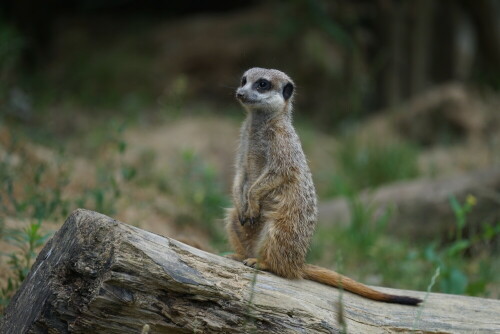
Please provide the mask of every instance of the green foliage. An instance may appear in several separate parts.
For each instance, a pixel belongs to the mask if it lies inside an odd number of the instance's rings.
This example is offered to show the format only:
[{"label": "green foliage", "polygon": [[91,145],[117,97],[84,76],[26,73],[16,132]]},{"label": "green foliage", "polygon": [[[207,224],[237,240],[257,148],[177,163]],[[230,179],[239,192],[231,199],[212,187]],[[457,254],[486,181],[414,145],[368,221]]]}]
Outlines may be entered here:
[{"label": "green foliage", "polygon": [[364,188],[375,187],[382,184],[397,180],[413,178],[418,175],[417,160],[417,151],[413,146],[403,143],[395,143],[387,145],[375,144],[377,143],[362,145],[354,140],[347,140],[338,153],[338,158],[340,162],[342,172],[348,175],[353,189],[359,190]]},{"label": "green foliage", "polygon": [[43,233],[40,231],[41,223],[41,219],[36,223],[32,223],[25,228],[19,229],[13,229],[5,230],[2,234],[2,238],[11,244],[16,247],[16,251],[8,253],[0,253],[3,256],[9,258],[8,263],[13,274],[13,276],[7,278],[7,286],[0,287],[0,308],[5,308],[9,302],[11,297],[19,287],[23,280],[26,278],[37,255],[37,251],[47,240],[51,235],[51,233]]},{"label": "green foliage", "polygon": [[454,196],[450,196],[450,204],[454,214],[456,218],[456,235],[455,237],[457,242],[462,242],[462,237],[463,231],[466,225],[467,214],[471,211],[473,207],[476,203],[476,200],[474,196],[469,195],[466,199],[464,205],[460,205],[458,201]]},{"label": "green foliage", "polygon": [[484,295],[486,292],[486,287],[488,283],[495,275],[494,271],[482,261],[479,261],[479,267],[478,274],[474,275],[468,273],[467,262],[469,262],[466,252],[472,252],[473,248],[490,241],[496,236],[500,234],[500,222],[493,227],[487,224],[483,232],[464,237],[464,230],[466,227],[467,215],[472,209],[476,202],[475,196],[468,196],[464,204],[460,204],[456,198],[452,196],[450,198],[450,204],[456,218],[456,226],[455,235],[449,243],[442,247],[438,248],[437,242],[432,243],[425,248],[423,254],[424,259],[441,269],[441,278],[439,282],[439,290],[446,293],[476,295]]},{"label": "green foliage", "polygon": [[225,235],[220,220],[224,214],[224,208],[229,207],[229,201],[217,177],[215,169],[206,163],[192,150],[185,150],[180,153],[180,158],[176,167],[174,174],[177,178],[172,183],[170,187],[180,201],[182,212],[177,218],[177,223],[182,224],[187,223],[191,223],[203,228],[209,235],[214,245],[219,248],[225,243]]},{"label": "green foliage", "polygon": [[17,140],[13,139],[8,146],[5,153],[0,161],[0,206],[5,214],[22,219],[33,219],[37,221],[42,221],[50,217],[59,216],[65,216],[68,212],[68,202],[62,198],[62,194],[64,187],[68,184],[67,171],[60,161],[58,161],[55,169],[58,176],[56,182],[52,184],[48,183],[45,179],[49,177],[48,168],[46,163],[42,161],[37,161],[33,164],[26,163],[21,172],[16,161],[30,161],[29,153],[17,146]]},{"label": "green foliage", "polygon": [[348,198],[350,210],[352,215],[351,217],[351,221],[347,228],[347,236],[352,243],[357,243],[357,247],[368,251],[375,245],[377,238],[379,238],[381,234],[385,232],[388,220],[390,217],[390,210],[386,210],[384,214],[376,217],[373,207],[364,205],[357,196],[349,196]]},{"label": "green foliage", "polygon": [[125,130],[125,123],[111,122],[111,129],[106,130],[107,136],[100,140],[100,148],[105,151],[106,157],[96,163],[95,185],[89,187],[84,190],[80,196],[76,198],[77,207],[85,207],[107,215],[112,215],[116,213],[116,201],[122,197],[122,186],[135,180],[137,175],[137,168],[125,161],[125,155],[127,148],[127,144],[122,137]]},{"label": "green foliage", "polygon": [[[375,278],[372,284],[382,284],[395,287],[423,290],[435,269],[439,267],[439,279],[436,283],[438,292],[484,296],[488,294],[488,286],[500,273],[490,261],[494,259],[492,241],[500,236],[500,221],[493,225],[485,223],[481,232],[471,233],[466,238],[464,231],[467,226],[467,214],[472,210],[476,200],[470,195],[462,205],[454,198],[450,198],[450,204],[455,213],[457,229],[452,239],[446,243],[436,241],[410,246],[408,242],[390,235],[386,228],[391,213],[387,211],[382,215],[375,215],[375,210],[371,207],[361,203],[356,196],[349,196],[348,200],[351,212],[351,220],[348,224],[342,223],[330,226],[319,226],[314,238],[309,255],[310,262],[319,262],[326,266],[330,263],[335,263],[333,256],[335,250],[341,250],[344,260],[345,271],[362,281]],[[373,277],[376,272],[380,277]]]},{"label": "green foliage", "polygon": [[[177,223],[181,224],[192,223],[206,231],[216,247],[223,250],[225,243],[225,235],[220,220],[224,215],[223,210],[229,203],[215,169],[207,164],[193,150],[184,150],[179,156],[178,164],[168,175],[160,177],[150,170],[156,155],[146,152],[142,153],[137,166],[124,159],[129,145],[123,138],[125,127],[124,123],[111,122],[106,131],[99,129],[87,135],[86,140],[92,140],[88,153],[95,158],[87,174],[78,176],[89,178],[88,182],[82,182],[77,190],[70,189],[70,171],[73,167],[66,152],[62,151],[46,160],[36,157],[28,144],[29,138],[22,132],[11,132],[5,142],[1,143],[5,153],[0,158],[0,209],[4,214],[23,226],[33,221],[27,228],[17,227],[9,229],[1,229],[0,241],[15,244],[16,252],[1,254],[0,259],[11,268],[11,273],[2,287],[1,302],[5,305],[22,282],[36,257],[37,252],[48,237],[47,222],[61,221],[74,209],[82,207],[109,215],[116,215],[119,201],[130,197],[128,193],[132,186],[137,189],[154,185],[159,189],[171,194],[178,205]],[[19,163],[23,164],[24,168],[19,168]]]},{"label": "green foliage", "polygon": [[418,176],[418,165],[417,163],[418,151],[414,146],[407,143],[393,143],[385,145],[374,142],[363,145],[360,141],[353,138],[345,138],[342,143],[336,154],[336,158],[339,168],[335,175],[331,176],[329,181],[330,187],[322,194],[326,197],[335,196],[347,193],[351,194],[364,189],[376,187],[383,184],[395,181],[414,178]]},{"label": "green foliage", "polygon": [[[7,279],[6,285],[0,287],[0,301],[2,306],[6,305],[10,298],[20,285],[26,276],[32,265],[39,249],[52,233],[43,231],[45,222],[63,219],[73,210],[79,207],[83,207],[110,215],[116,213],[116,201],[120,197],[123,184],[134,179],[136,172],[134,168],[126,163],[123,156],[127,145],[122,139],[123,127],[117,127],[113,137],[103,148],[110,150],[112,154],[97,168],[95,185],[90,185],[77,196],[70,198],[64,196],[69,184],[69,163],[62,158],[64,152],[54,158],[50,166],[46,161],[35,158],[30,150],[26,149],[25,139],[20,133],[10,132],[11,139],[5,143],[1,143],[5,151],[0,160],[0,210],[4,215],[16,220],[21,224],[36,221],[25,227],[17,227],[8,229],[2,228],[0,236],[1,241],[14,245],[17,250],[10,253],[0,253],[0,260],[7,261],[12,273]],[[19,163],[23,163],[23,168],[19,168]]]},{"label": "green foliage", "polygon": [[[382,215],[376,215],[373,207],[364,205],[357,195],[347,196],[347,199],[351,214],[351,218],[350,222],[339,222],[339,224],[328,227],[321,225],[315,235],[309,254],[309,260],[313,262],[320,261],[326,254],[333,255],[332,247],[342,251],[343,259],[343,263],[347,263],[351,261],[362,261],[367,254],[375,254],[378,250],[383,239],[390,214],[389,209]],[[336,260],[328,257],[330,261]]]}]

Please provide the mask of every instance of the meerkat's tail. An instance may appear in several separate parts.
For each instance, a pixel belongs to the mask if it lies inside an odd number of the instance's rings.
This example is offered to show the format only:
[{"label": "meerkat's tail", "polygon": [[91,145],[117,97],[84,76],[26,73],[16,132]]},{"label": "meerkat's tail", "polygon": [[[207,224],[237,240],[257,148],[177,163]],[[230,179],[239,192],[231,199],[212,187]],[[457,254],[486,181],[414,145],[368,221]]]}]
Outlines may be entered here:
[{"label": "meerkat's tail", "polygon": [[328,269],[317,266],[306,264],[304,272],[304,278],[310,280],[334,287],[341,288],[369,299],[390,303],[394,303],[414,306],[419,304],[423,300],[407,296],[401,296],[388,294],[377,291],[369,287],[350,278],[337,273]]}]

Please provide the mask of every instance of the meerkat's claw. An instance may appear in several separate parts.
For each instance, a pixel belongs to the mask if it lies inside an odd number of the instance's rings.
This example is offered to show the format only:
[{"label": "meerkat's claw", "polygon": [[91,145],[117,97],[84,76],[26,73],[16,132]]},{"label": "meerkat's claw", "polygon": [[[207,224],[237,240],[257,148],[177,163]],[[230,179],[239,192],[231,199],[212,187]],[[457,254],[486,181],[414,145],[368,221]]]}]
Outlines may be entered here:
[{"label": "meerkat's claw", "polygon": [[248,219],[243,217],[244,216],[239,216],[238,218],[241,225],[243,226],[246,222]]},{"label": "meerkat's claw", "polygon": [[257,216],[248,218],[248,221],[249,219],[251,225],[253,225],[258,222],[260,221],[260,215]]},{"label": "meerkat's claw", "polygon": [[243,263],[248,266],[254,268],[256,267],[257,263],[257,259],[255,258],[248,258],[244,260],[243,259]]},{"label": "meerkat's claw", "polygon": [[243,259],[243,263],[248,266],[260,270],[268,270],[268,267],[265,263],[265,262],[258,261],[257,258],[248,258],[244,260]]}]

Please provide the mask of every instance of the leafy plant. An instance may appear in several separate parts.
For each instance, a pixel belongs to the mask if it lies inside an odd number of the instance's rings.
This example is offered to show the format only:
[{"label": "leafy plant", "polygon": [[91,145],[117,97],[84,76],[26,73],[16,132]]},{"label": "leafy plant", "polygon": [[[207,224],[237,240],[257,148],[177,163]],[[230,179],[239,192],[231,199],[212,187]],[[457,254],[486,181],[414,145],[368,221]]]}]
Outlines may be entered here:
[{"label": "leafy plant", "polygon": [[[348,201],[351,213],[350,223],[340,222],[328,226],[320,225],[314,237],[309,255],[308,261],[317,262],[325,266],[335,262],[334,254],[343,253],[345,270],[349,275],[367,283],[378,284],[386,284],[392,287],[410,288],[420,290],[425,289],[427,278],[432,276],[432,272],[438,267],[440,272],[436,285],[437,292],[473,295],[487,295],[489,286],[499,274],[497,266],[492,265],[493,242],[500,234],[500,223],[492,224],[484,224],[481,232],[466,234],[467,224],[467,216],[473,209],[477,199],[469,195],[462,205],[456,198],[450,198],[450,204],[455,213],[457,227],[451,241],[442,241],[438,240],[428,243],[418,242],[412,246],[403,239],[392,236],[387,229],[387,223],[391,214],[390,210],[381,215],[375,215],[374,208],[362,203],[357,196],[349,196]],[[386,265],[392,262],[396,265]]]},{"label": "leafy plant", "polygon": [[450,205],[452,209],[456,219],[456,234],[455,238],[457,242],[462,241],[463,231],[466,225],[467,218],[467,214],[470,213],[474,205],[476,205],[476,199],[473,195],[468,195],[465,202],[462,206],[454,196],[450,196]]},{"label": "leafy plant", "polygon": [[435,266],[439,266],[441,271],[441,277],[439,283],[439,291],[447,293],[476,295],[485,293],[487,283],[492,279],[493,271],[487,266],[479,266],[479,275],[472,275],[472,273],[468,273],[466,252],[476,245],[485,241],[488,241],[500,234],[500,222],[494,226],[488,225],[484,232],[464,237],[464,230],[467,225],[467,214],[470,213],[476,203],[476,198],[470,194],[462,205],[454,196],[450,196],[450,205],[456,217],[456,224],[455,235],[451,242],[442,248],[438,248],[438,243],[434,242],[425,248],[423,255],[425,259]]},{"label": "leafy plant", "polygon": [[10,229],[5,231],[3,235],[4,240],[15,246],[16,250],[7,254],[2,253],[0,254],[9,258],[8,263],[13,274],[13,276],[7,278],[7,285],[0,288],[0,306],[2,309],[9,303],[10,299],[22,282],[26,278],[37,255],[37,250],[43,245],[53,233],[41,233],[41,227],[42,221],[38,220],[36,223],[32,223],[27,227],[20,229]]}]

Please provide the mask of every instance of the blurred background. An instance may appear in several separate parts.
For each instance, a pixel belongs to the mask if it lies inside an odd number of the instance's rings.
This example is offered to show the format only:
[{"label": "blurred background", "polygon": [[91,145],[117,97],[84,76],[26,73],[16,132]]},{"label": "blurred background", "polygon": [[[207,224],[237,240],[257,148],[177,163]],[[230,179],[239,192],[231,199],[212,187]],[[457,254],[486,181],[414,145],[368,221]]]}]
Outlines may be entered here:
[{"label": "blurred background", "polygon": [[297,84],[294,121],[313,173],[320,201],[320,219],[308,261],[334,269],[369,284],[498,298],[500,294],[500,131],[500,2],[492,0],[383,0],[329,1],[325,0],[263,1],[172,1],[92,0],[60,1],[3,0],[0,6],[0,303],[5,306],[26,275],[39,250],[74,208],[92,209],[147,230],[177,239],[218,254],[229,251],[223,228],[224,207],[230,207],[230,190],[239,126],[245,115],[233,96],[243,71],[254,66],[279,69],[290,75]]}]

